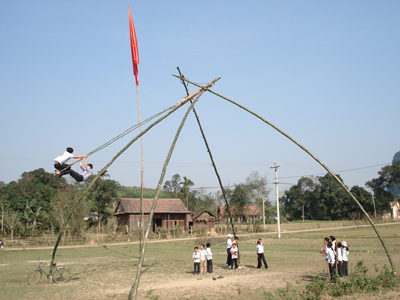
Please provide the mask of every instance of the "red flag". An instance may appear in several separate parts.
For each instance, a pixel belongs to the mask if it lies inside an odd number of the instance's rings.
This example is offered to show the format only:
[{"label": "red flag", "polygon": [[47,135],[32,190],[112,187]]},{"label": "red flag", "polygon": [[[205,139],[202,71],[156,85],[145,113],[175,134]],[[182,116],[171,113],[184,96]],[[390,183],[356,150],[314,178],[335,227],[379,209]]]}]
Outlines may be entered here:
[{"label": "red flag", "polygon": [[139,58],[137,41],[136,34],[132,17],[129,5],[128,4],[129,16],[129,22],[130,34],[131,50],[133,67],[133,71],[135,76],[137,86],[139,85],[138,78],[138,70]]}]

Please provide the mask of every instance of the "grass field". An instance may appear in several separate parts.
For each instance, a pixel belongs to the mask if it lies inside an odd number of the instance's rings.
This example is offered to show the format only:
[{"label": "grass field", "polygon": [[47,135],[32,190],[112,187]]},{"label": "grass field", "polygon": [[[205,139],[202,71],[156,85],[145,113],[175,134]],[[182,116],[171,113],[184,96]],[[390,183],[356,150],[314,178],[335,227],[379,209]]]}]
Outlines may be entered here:
[{"label": "grass field", "polygon": [[[374,275],[374,264],[380,268],[389,264],[383,249],[372,228],[365,227],[331,230],[326,230],[291,233],[283,233],[281,240],[270,234],[241,235],[239,243],[242,269],[233,271],[225,269],[226,253],[226,237],[203,238],[175,241],[171,240],[148,244],[144,269],[139,288],[140,299],[264,299],[264,291],[272,291],[285,286],[287,282],[301,289],[319,274],[325,277],[325,263],[323,257],[319,252],[324,236],[335,235],[339,241],[346,240],[350,246],[349,265],[349,272],[359,260],[364,260],[369,270],[368,274]],[[0,299],[126,299],[134,278],[138,261],[138,244],[124,244],[122,245],[106,245],[75,248],[62,248],[58,250],[56,261],[70,269],[72,277],[67,284],[50,284],[43,278],[37,285],[28,286],[25,278],[36,268],[38,256],[43,261],[49,262],[51,250],[47,249],[0,251],[0,278],[1,286]],[[211,241],[214,258],[214,274],[193,275],[193,263],[191,257],[193,247]],[[379,230],[387,245],[398,272],[400,271],[400,224],[378,226]],[[254,239],[262,237],[266,245],[266,258],[270,269],[256,269],[256,260]],[[225,277],[215,280],[211,278],[219,276]],[[400,299],[391,294],[392,299]]]}]

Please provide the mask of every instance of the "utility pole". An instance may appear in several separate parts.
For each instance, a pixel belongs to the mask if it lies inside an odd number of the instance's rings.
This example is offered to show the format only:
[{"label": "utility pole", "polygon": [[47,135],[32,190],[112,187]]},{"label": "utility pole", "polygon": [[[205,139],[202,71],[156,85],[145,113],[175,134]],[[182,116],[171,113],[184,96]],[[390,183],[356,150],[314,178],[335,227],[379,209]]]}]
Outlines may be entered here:
[{"label": "utility pole", "polygon": [[274,161],[274,166],[271,166],[269,167],[275,169],[275,180],[276,192],[276,196],[277,214],[277,226],[278,238],[281,238],[280,229],[280,216],[279,203],[278,186],[278,181],[277,168],[280,167],[280,164],[278,164],[275,162]]},{"label": "utility pole", "polygon": [[262,199],[263,203],[262,202],[263,217],[263,230],[265,230],[265,199]]}]

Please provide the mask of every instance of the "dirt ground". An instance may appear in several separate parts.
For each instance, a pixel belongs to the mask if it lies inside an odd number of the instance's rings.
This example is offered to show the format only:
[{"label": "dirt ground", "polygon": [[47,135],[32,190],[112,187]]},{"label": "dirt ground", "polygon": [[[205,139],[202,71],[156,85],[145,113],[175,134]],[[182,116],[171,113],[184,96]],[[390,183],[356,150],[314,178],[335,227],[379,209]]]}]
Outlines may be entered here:
[{"label": "dirt ground", "polygon": [[[381,268],[389,263],[383,249],[371,227],[362,228],[346,228],[301,232],[284,233],[280,240],[274,235],[265,234],[240,236],[239,246],[241,257],[241,270],[229,270],[225,268],[226,256],[226,238],[222,237],[184,240],[169,240],[165,243],[149,243],[139,289],[139,299],[265,299],[264,291],[273,292],[289,283],[301,292],[317,275],[325,276],[325,263],[322,255],[318,253],[324,236],[335,235],[339,241],[346,240],[350,246],[349,272],[359,260],[364,260],[369,270],[368,274],[375,275],[374,264]],[[139,256],[138,245],[132,244],[106,245],[90,247],[62,248],[57,252],[57,262],[71,269],[71,278],[67,284],[50,284],[43,278],[36,286],[27,286],[26,279],[29,273],[35,269],[38,257],[45,261],[49,261],[51,250],[47,248],[21,251],[0,251],[0,280],[2,284],[0,299],[126,299],[134,279]],[[193,263],[191,257],[194,247],[208,241],[212,243],[214,274],[193,275]],[[399,226],[385,225],[378,229],[384,238],[396,267],[400,271],[400,243]],[[257,269],[254,239],[262,237],[266,245],[266,258],[270,269]],[[397,293],[385,292],[380,295],[358,295],[342,299],[400,299]]]}]

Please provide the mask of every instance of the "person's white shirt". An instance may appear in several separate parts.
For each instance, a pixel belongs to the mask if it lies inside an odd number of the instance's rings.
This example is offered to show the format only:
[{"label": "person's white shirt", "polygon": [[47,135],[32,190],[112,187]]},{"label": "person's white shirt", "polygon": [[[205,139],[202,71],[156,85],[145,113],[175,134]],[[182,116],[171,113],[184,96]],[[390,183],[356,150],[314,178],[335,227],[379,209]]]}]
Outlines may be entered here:
[{"label": "person's white shirt", "polygon": [[200,251],[196,252],[198,253],[194,252],[192,256],[194,260],[195,263],[199,263],[200,261]]},{"label": "person's white shirt", "polygon": [[54,159],[55,162],[60,162],[58,163],[62,164],[66,163],[69,159],[74,157],[74,155],[73,154],[66,151],[62,154],[64,155],[59,156]]},{"label": "person's white shirt", "polygon": [[342,257],[343,261],[348,261],[348,257],[349,251],[345,248],[343,248],[342,251]]},{"label": "person's white shirt", "polygon": [[211,250],[211,249],[209,246],[206,250],[206,254],[207,260],[212,260],[213,256]]},{"label": "person's white shirt", "polygon": [[336,240],[334,241],[332,241],[332,248],[331,248],[335,255],[336,255]]},{"label": "person's white shirt", "polygon": [[261,254],[264,253],[264,244],[262,243],[260,244],[258,244],[256,248],[257,254]]},{"label": "person's white shirt", "polygon": [[328,260],[329,264],[335,264],[335,255],[333,250],[331,249],[333,248],[328,248]]},{"label": "person's white shirt", "polygon": [[329,249],[326,245],[325,247],[325,252],[324,250],[325,254],[325,258],[324,256],[325,260],[328,260],[329,256],[328,248]]},{"label": "person's white shirt", "polygon": [[232,238],[228,238],[227,243],[227,247],[229,250],[232,246],[232,242],[233,243],[231,239]]},{"label": "person's white shirt", "polygon": [[203,249],[202,251],[201,249],[199,250],[200,254],[200,260],[203,261],[206,259],[206,250]]},{"label": "person's white shirt", "polygon": [[342,249],[340,248],[338,248],[337,250],[337,254],[336,257],[337,255],[337,260],[340,261],[344,260],[343,259],[342,253]]}]

